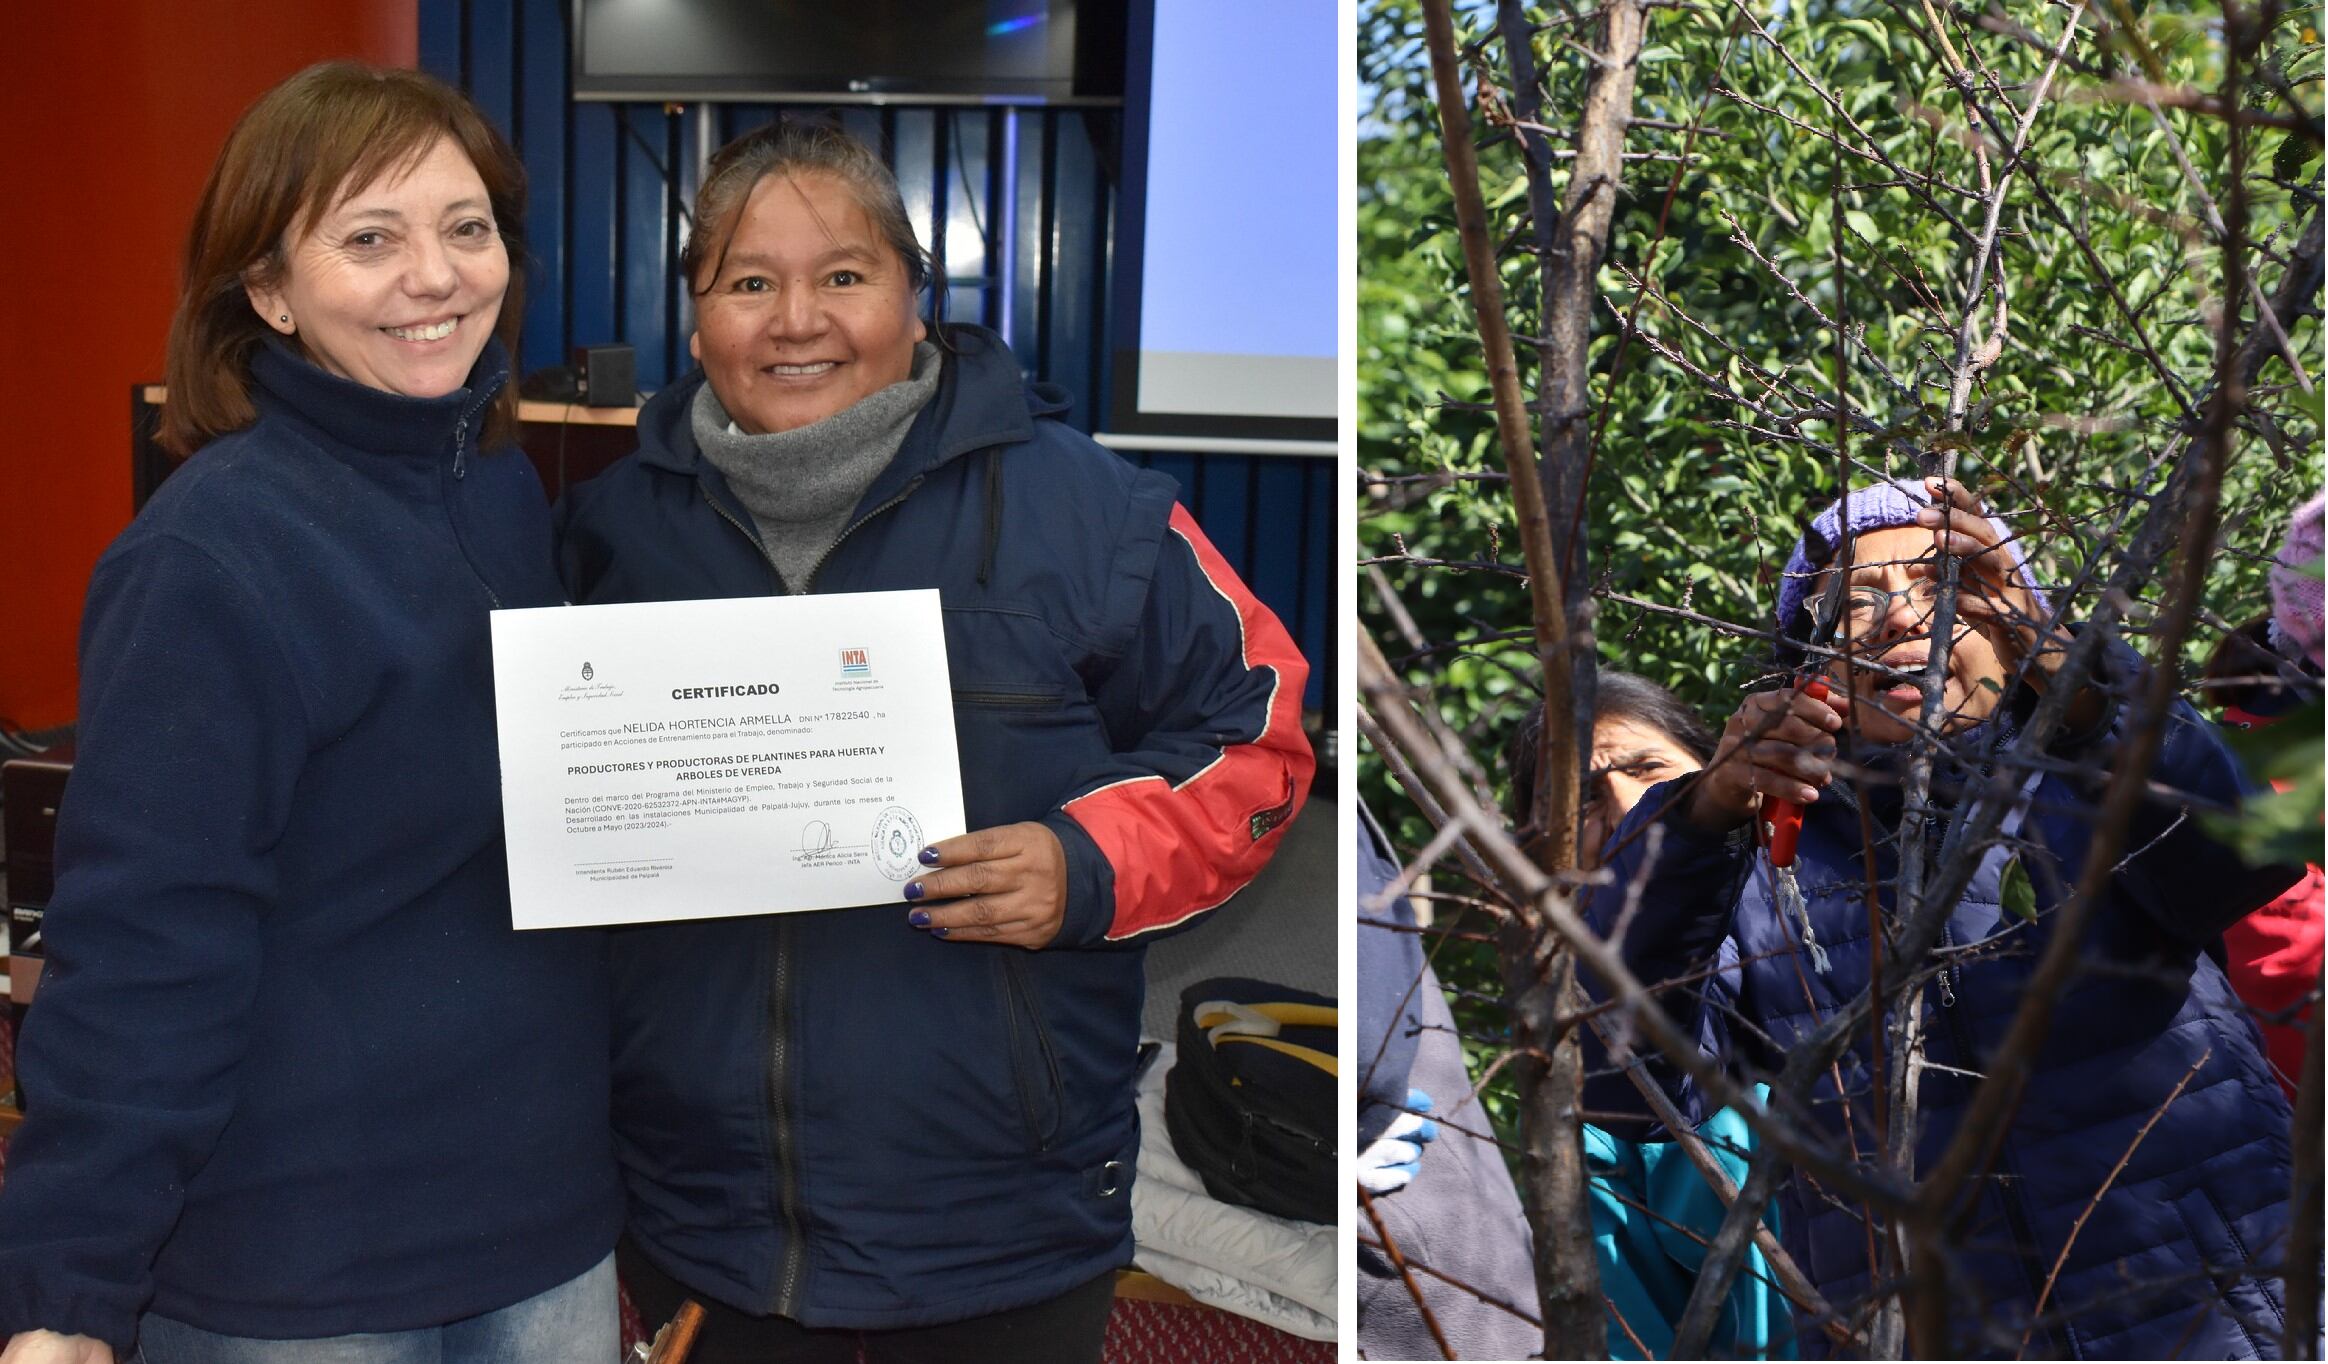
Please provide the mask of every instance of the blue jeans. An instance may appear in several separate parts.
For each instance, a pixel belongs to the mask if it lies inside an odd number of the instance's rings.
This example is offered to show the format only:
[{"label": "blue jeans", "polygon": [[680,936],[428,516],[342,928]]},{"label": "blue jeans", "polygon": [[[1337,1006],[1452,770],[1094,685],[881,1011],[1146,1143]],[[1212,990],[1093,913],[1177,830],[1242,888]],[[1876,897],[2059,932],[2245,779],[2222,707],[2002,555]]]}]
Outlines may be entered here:
[{"label": "blue jeans", "polygon": [[404,1331],[297,1340],[270,1340],[219,1335],[152,1314],[141,1319],[139,1345],[126,1364],[613,1364],[620,1348],[616,1275],[612,1255],[576,1278],[516,1304],[445,1325]]}]

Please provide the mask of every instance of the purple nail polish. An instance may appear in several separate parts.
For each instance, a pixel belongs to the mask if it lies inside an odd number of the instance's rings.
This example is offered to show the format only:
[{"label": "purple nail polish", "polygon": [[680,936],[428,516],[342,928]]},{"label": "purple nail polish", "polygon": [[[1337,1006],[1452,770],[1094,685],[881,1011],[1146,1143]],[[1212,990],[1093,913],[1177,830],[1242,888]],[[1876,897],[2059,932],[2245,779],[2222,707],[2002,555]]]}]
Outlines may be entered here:
[{"label": "purple nail polish", "polygon": [[929,928],[931,920],[931,914],[925,909],[915,909],[909,913],[909,923],[916,928]]},{"label": "purple nail polish", "polygon": [[917,881],[906,883],[903,893],[905,899],[909,901],[916,901],[922,899],[926,892],[922,883]]},{"label": "purple nail polish", "polygon": [[937,937],[944,938],[949,935],[949,930],[944,927],[939,927],[929,930]]},{"label": "purple nail polish", "polygon": [[925,847],[918,852],[919,861],[924,865],[933,867],[939,865],[940,857],[935,847]]}]

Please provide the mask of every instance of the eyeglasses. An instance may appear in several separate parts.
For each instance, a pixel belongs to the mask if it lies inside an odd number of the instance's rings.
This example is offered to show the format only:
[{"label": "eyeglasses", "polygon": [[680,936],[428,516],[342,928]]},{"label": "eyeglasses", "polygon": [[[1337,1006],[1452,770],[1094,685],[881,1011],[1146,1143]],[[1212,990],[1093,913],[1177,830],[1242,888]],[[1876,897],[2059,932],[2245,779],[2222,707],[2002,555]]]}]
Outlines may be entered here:
[{"label": "eyeglasses", "polygon": [[1939,582],[1931,578],[1918,578],[1902,589],[1887,590],[1871,586],[1855,586],[1845,592],[1842,603],[1852,634],[1870,633],[1892,612],[1894,601],[1905,600],[1914,614],[1921,620],[1936,611],[1941,589]]}]

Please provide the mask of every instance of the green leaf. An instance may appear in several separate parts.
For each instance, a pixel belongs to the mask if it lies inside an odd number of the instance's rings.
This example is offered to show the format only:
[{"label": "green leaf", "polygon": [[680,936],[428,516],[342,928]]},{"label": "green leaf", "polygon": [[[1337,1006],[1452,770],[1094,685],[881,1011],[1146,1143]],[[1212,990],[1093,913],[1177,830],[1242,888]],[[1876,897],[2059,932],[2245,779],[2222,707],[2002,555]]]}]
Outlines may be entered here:
[{"label": "green leaf", "polygon": [[2296,780],[2286,789],[2247,801],[2236,815],[2202,814],[2202,825],[2214,838],[2237,851],[2250,865],[2276,864],[2295,865],[2318,860],[2322,854],[2322,822],[2324,782],[2321,770],[2316,764],[2308,774]]},{"label": "green leaf", "polygon": [[2291,781],[2321,770],[2324,755],[2323,702],[2316,700],[2283,716],[2270,725],[2248,730],[2227,729],[2222,733],[2226,744],[2249,772],[2266,781]]},{"label": "green leaf", "polygon": [[2025,921],[2034,921],[2036,914],[2036,900],[2034,886],[2020,858],[2016,856],[2007,862],[2000,876],[1999,892],[2002,905],[2008,912]]},{"label": "green leaf", "polygon": [[2275,177],[2283,180],[2294,181],[2301,179],[2305,168],[2319,153],[2319,147],[2299,132],[2291,132],[2283,138],[2274,154],[2272,164]]},{"label": "green leaf", "polygon": [[2225,741],[2249,772],[2285,788],[2246,801],[2235,815],[2202,815],[2203,825],[2213,837],[2238,851],[2249,864],[2316,862],[2322,857],[2323,796],[2328,787],[2324,772],[2323,705],[2317,701],[2285,715],[2269,726],[2250,730],[2226,730]]},{"label": "green leaf", "polygon": [[1847,19],[1838,22],[1838,27],[1861,37],[1868,41],[1879,54],[1888,47],[1887,32],[1880,23],[1869,19]]},{"label": "green leaf", "polygon": [[1846,209],[1843,215],[1846,225],[1851,232],[1863,239],[1872,243],[1881,241],[1880,234],[1874,219],[1866,212],[1855,209]]}]

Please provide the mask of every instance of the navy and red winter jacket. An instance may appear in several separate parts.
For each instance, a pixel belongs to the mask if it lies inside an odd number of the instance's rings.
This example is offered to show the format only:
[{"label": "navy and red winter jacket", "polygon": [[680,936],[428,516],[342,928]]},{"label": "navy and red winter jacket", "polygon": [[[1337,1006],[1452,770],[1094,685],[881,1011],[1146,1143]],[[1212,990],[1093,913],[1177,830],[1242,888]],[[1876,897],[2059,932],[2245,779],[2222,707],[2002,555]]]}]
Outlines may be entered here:
[{"label": "navy and red winter jacket", "polygon": [[1069,898],[1060,936],[1043,951],[943,941],[908,927],[903,902],[845,910],[640,927],[615,935],[617,1142],[631,1193],[630,1235],[673,1277],[732,1306],[824,1327],[896,1328],[958,1320],[1049,1299],[1131,1258],[1129,1188],[1138,1141],[1134,1097],[1145,935],[1187,923],[1231,897],[1267,861],[1305,796],[1314,765],[1297,709],[1307,669],[1280,623],[1240,584],[1159,475],[1139,470],[1057,420],[1064,404],[1025,383],[1009,350],[989,331],[957,326],[938,389],[807,584],[781,583],[738,500],[696,446],[689,421],[700,372],[661,392],[640,414],[640,451],[572,493],[560,513],[562,567],[573,599],[587,603],[939,588],[969,828],[1041,820],[1067,854]]},{"label": "navy and red winter jacket", "polygon": [[[2231,807],[2245,782],[2211,725],[2177,701],[2150,775],[2155,795],[2141,807],[2089,928],[2082,967],[2059,1001],[2025,1095],[1961,1226],[1955,1351],[2012,1356],[2041,1294],[2046,1305],[2027,1346],[2031,1356],[2085,1358],[2277,1358],[2292,1169],[2291,1110],[2262,1055],[2255,1026],[2206,948],[2231,923],[2290,883],[2293,868],[2251,868],[2203,833],[2188,807]],[[1725,838],[1702,833],[1678,811],[1679,782],[1650,789],[1615,836],[1614,884],[1647,878],[1620,951],[1647,985],[1714,967],[1702,990],[1671,989],[1666,998],[1710,1054],[1776,1069],[1789,1048],[1866,988],[1871,959],[1859,801],[1870,805],[1880,900],[1890,914],[1898,871],[1899,786],[1837,780],[1806,813],[1795,870],[1832,974],[1817,975],[1796,947],[1796,927],[1773,910],[1771,878],[1743,829]],[[2057,765],[2028,780],[1943,932],[1947,968],[1926,986],[1918,1169],[1930,1169],[1950,1141],[1987,1059],[2002,1040],[2055,922],[2050,911],[2082,874],[2100,790],[2076,773],[2104,771],[2122,737],[2122,707],[2105,731],[2052,746]],[[1857,1205],[1822,1194],[1797,1175],[1779,1196],[1786,1248],[1836,1309],[1847,1313],[1870,1294],[1867,1226]],[[1837,1149],[1870,1142],[1875,1076],[1863,1027],[1840,1062],[1813,1090],[1813,1107]],[[1586,1107],[1646,1115],[1627,1077],[1605,1072],[1587,1083]],[[2003,909],[2005,863],[2019,855],[2037,894],[2031,922]],[[2020,704],[1953,745],[1956,751],[2001,751],[2019,720]],[[2140,661],[2115,645],[2103,671],[2115,694],[2135,694]],[[1706,1106],[1687,1077],[1650,1065],[1693,1121]],[[1596,930],[1608,932],[1625,897],[1603,891],[1588,909]],[[1937,781],[1935,851],[1957,795]],[[1661,818],[1666,834],[1653,862],[1640,831]],[[1588,1033],[1588,1065],[1605,1070],[1605,1059]]]}]

